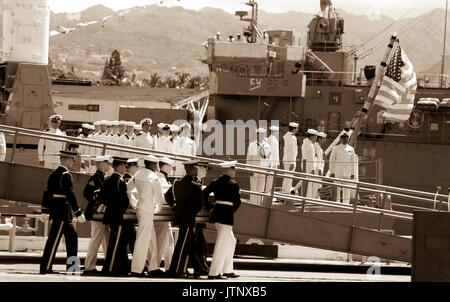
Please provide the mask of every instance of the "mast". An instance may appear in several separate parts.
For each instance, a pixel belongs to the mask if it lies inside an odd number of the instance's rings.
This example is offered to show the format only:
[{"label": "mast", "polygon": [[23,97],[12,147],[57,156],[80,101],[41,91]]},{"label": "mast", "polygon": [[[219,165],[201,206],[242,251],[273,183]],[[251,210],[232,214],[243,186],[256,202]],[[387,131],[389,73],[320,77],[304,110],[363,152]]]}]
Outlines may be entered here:
[{"label": "mast", "polygon": [[441,68],[441,72],[440,87],[443,88],[444,75],[445,63],[445,58],[446,44],[446,40],[447,22],[448,4],[448,0],[446,0],[445,20],[444,29],[443,49],[442,58]]}]

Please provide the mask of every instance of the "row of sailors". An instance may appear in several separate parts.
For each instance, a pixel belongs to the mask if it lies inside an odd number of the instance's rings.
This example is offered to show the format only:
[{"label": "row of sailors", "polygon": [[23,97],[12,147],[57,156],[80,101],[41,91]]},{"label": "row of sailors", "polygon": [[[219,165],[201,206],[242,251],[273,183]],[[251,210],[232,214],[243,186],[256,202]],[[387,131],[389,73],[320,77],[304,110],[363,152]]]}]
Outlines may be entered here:
[{"label": "row of sailors", "polygon": [[[347,144],[349,135],[344,131],[341,135],[339,145],[333,147],[331,153],[329,163],[329,172],[325,173],[325,161],[323,148],[327,135],[314,129],[307,129],[307,136],[303,141],[301,147],[301,170],[305,173],[323,176],[327,175],[329,176],[348,179],[354,179],[357,174],[357,157],[353,148]],[[257,129],[258,139],[249,144],[247,154],[247,164],[276,169],[280,169],[280,162],[278,134],[279,130],[278,126],[270,126],[271,135],[266,138],[266,130],[262,128]],[[299,124],[292,121],[289,125],[288,130],[283,136],[284,145],[282,163],[283,161],[283,170],[296,171],[298,154],[298,142],[296,136],[298,130]],[[273,185],[273,177],[258,173],[254,173],[250,177],[250,190],[256,192],[270,192]],[[293,178],[283,178],[282,189],[283,193],[297,193],[303,185],[301,181],[293,188]],[[312,198],[319,198],[319,191],[321,187],[320,183],[308,182],[304,196]],[[350,197],[350,192],[348,188],[343,188],[343,203],[349,203]],[[250,195],[250,201],[257,204],[261,204],[263,200],[262,196]],[[338,189],[338,199],[339,197],[339,187]]]},{"label": "row of sailors", "polygon": [[[162,152],[183,154],[194,156],[196,153],[196,146],[194,141],[190,138],[191,132],[191,128],[190,124],[186,123],[180,126],[161,123],[158,124],[159,134],[153,135],[149,132],[153,122],[150,118],[145,118],[138,124],[127,121],[98,121],[94,123],[94,133],[84,134],[81,136],[88,139],[115,144],[154,150]],[[103,149],[94,147],[85,146],[79,149],[84,161],[85,172],[94,172],[95,168],[92,164],[89,169],[89,158],[95,157],[103,154]],[[134,154],[131,152],[111,150],[105,150],[105,155],[117,156],[130,158],[131,157],[142,157],[138,154]],[[176,161],[175,171],[170,174],[173,176],[180,176],[184,175],[184,169],[181,162]],[[89,124],[83,124],[84,128],[93,129]],[[143,166],[143,162],[141,158],[138,165]]]},{"label": "row of sailors", "polygon": [[[170,153],[174,153],[192,156],[196,155],[196,144],[191,138],[191,128],[190,124],[186,123],[180,126],[161,123],[158,124],[159,132],[157,135],[153,135],[149,132],[153,122],[150,118],[145,118],[138,123],[127,121],[96,121],[93,125],[83,124],[82,134],[78,137],[99,142],[103,142],[116,144],[126,146],[136,147]],[[129,152],[110,150],[97,147],[92,147],[80,144],[79,152],[82,158],[81,168],[83,172],[95,173],[95,163],[93,159],[97,156],[104,155],[118,156],[130,158],[135,157],[141,157],[141,155]],[[55,169],[59,164],[59,150],[66,150],[64,141],[47,140],[41,137],[38,144],[38,155],[40,164],[49,169]],[[55,114],[50,117],[51,125],[45,132],[63,136],[67,135],[59,129],[62,121],[62,116]],[[177,161],[171,176],[184,176],[184,169],[182,163]],[[142,159],[138,165],[143,166]]]}]

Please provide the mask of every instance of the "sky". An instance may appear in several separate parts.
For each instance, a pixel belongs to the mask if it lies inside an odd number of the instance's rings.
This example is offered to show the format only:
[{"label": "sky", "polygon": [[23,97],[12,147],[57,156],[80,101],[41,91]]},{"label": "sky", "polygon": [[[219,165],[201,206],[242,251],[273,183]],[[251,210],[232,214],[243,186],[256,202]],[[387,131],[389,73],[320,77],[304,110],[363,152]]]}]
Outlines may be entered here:
[{"label": "sky", "polygon": [[[398,20],[408,12],[407,17],[415,17],[435,8],[445,8],[445,0],[332,0],[333,4],[336,8],[340,8],[349,13],[360,15],[366,15],[370,16],[385,15]],[[154,5],[155,4],[161,5],[161,0],[78,0],[74,1],[64,0],[48,0],[49,4],[51,10],[58,13],[65,12],[78,12],[97,4],[102,4],[116,11],[136,6]],[[258,0],[260,9],[274,13],[281,13],[289,11],[297,11],[311,13],[317,13],[320,9],[320,0]],[[162,0],[164,6],[181,6],[190,9],[198,10],[204,7],[211,7],[220,8],[232,13],[237,10],[247,10],[243,0]]]}]

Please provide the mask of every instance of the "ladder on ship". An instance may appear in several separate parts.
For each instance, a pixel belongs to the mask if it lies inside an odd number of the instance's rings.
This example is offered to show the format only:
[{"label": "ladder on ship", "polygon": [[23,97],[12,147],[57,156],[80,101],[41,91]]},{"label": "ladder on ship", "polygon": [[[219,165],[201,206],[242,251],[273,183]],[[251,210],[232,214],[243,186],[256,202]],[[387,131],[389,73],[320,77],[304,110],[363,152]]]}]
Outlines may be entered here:
[{"label": "ladder on ship", "polygon": [[[235,217],[235,233],[257,239],[266,239],[280,242],[367,256],[376,256],[381,258],[407,262],[411,262],[411,238],[387,233],[382,229],[386,222],[393,219],[404,220],[412,224],[412,213],[373,208],[359,205],[356,201],[353,205],[345,205],[330,201],[291,195],[275,192],[275,179],[288,177],[298,181],[323,183],[334,186],[350,187],[358,192],[384,193],[416,201],[424,201],[434,205],[435,198],[446,198],[446,196],[431,193],[341,179],[339,184],[333,183],[337,179],[298,172],[258,167],[239,163],[237,169],[244,172],[256,172],[274,177],[272,192],[253,192],[242,189],[240,193],[258,195],[263,198],[262,204],[253,204],[244,200]],[[0,199],[37,204],[41,203],[42,193],[51,170],[40,167],[26,165],[14,162],[14,154],[16,147],[14,143],[8,162],[0,162]],[[14,135],[17,142],[17,136],[24,136],[72,143],[116,151],[121,151],[144,155],[152,154],[158,156],[165,156],[175,160],[201,159],[208,162],[213,166],[217,166],[221,160],[158,151],[73,137],[63,137],[44,132],[15,127],[0,125],[0,131],[8,135]],[[334,220],[316,216],[305,210],[310,206],[322,206],[340,213],[346,213],[350,220]],[[82,191],[90,175],[79,173],[73,173],[74,190],[81,207],[85,206]],[[172,212],[157,215],[156,220],[171,220]],[[208,213],[204,209],[199,215],[200,221],[207,221]],[[372,227],[360,222],[369,217],[374,223]],[[281,206],[274,203],[274,199],[285,201],[288,206]]]}]

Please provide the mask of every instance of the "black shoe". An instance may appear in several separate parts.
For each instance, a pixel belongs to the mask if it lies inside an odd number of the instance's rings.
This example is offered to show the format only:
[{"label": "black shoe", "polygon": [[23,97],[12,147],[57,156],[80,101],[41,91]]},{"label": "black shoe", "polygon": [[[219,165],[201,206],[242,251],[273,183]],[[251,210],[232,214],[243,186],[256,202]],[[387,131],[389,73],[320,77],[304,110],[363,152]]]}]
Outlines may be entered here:
[{"label": "black shoe", "polygon": [[85,270],[83,271],[83,275],[89,276],[98,275],[101,273],[95,269],[91,269],[93,270]]},{"label": "black shoe", "polygon": [[167,274],[165,272],[160,269],[156,269],[158,270],[153,270],[147,273],[147,277],[163,277]]},{"label": "black shoe", "polygon": [[39,273],[40,274],[42,275],[47,274],[58,274],[52,270],[40,270]]},{"label": "black shoe", "polygon": [[164,277],[169,278],[185,279],[189,276],[186,274],[180,273],[166,272],[164,276]]},{"label": "black shoe", "polygon": [[193,277],[196,278],[200,278],[202,276],[207,276],[209,272],[205,270],[200,270],[202,271],[194,271]]},{"label": "black shoe", "polygon": [[225,273],[222,275],[228,278],[237,278],[241,276],[239,275],[238,275],[232,272],[233,273]]},{"label": "black shoe", "polygon": [[227,277],[220,275],[216,275],[218,276],[208,276],[208,279],[222,280],[227,279]]},{"label": "black shoe", "polygon": [[144,278],[147,276],[143,273],[139,273],[131,272],[128,276],[133,277],[140,278]]}]

